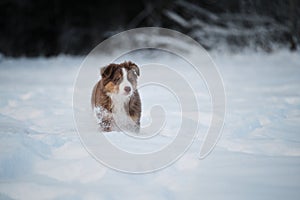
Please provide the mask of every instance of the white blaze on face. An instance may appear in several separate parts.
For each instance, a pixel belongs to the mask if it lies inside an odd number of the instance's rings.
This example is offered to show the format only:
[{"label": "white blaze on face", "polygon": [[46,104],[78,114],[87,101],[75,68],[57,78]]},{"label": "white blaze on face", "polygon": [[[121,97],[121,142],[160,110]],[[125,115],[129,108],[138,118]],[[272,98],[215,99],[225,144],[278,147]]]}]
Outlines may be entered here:
[{"label": "white blaze on face", "polygon": [[131,96],[133,92],[133,88],[131,83],[129,81],[127,75],[127,71],[124,67],[123,69],[122,67],[123,79],[119,86],[119,94],[127,96]]},{"label": "white blaze on face", "polygon": [[133,93],[133,88],[132,84],[128,81],[126,69],[122,68],[123,75],[123,79],[119,86],[119,90],[117,94],[113,93],[109,94],[111,98],[113,107],[112,108],[112,115],[114,119],[113,129],[117,130],[120,129],[128,129],[125,127],[131,126],[133,127],[136,123],[129,117],[128,116],[125,108],[125,104],[129,101],[130,97]]}]

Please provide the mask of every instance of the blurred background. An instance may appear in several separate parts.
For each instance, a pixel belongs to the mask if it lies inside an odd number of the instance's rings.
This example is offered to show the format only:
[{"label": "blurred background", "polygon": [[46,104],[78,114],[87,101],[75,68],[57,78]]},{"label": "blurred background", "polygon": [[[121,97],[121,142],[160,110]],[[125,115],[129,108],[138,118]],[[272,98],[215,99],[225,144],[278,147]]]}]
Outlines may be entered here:
[{"label": "blurred background", "polygon": [[[300,41],[300,0],[172,0],[133,0],[129,1],[97,0],[74,1],[68,0],[0,0],[0,200],[66,200],[97,199],[114,200],[118,199],[161,200],[203,199],[216,200],[225,199],[242,200],[269,200],[280,199],[299,200],[300,192]],[[203,45],[209,52],[223,80],[226,96],[226,117],[221,138],[212,153],[205,160],[198,160],[200,147],[211,120],[211,96],[205,85],[204,80],[193,74],[192,68],[184,61],[157,51],[136,51],[119,57],[119,61],[127,59],[137,63],[140,67],[144,63],[160,63],[171,67],[177,71],[188,75],[188,83],[199,86],[200,91],[196,94],[199,99],[199,135],[192,145],[178,161],[164,170],[139,176],[117,172],[98,163],[83,147],[74,122],[74,113],[73,100],[74,84],[87,54],[103,40],[122,31],[144,26],[155,26],[173,29],[188,35]],[[170,127],[164,135],[159,134],[157,144],[145,140],[149,145],[135,145],[132,138],[116,132],[109,137],[118,147],[145,153],[154,146],[162,147],[174,140],[172,134],[179,124],[180,112],[176,112],[174,98],[160,90],[148,89],[140,90],[143,108],[142,117],[147,121],[150,112],[144,112],[154,102],[163,103],[172,111],[166,122]],[[100,77],[99,68],[108,64],[98,57],[95,61],[95,75],[88,80],[97,82]],[[191,45],[182,41],[176,42],[181,48],[193,52]],[[201,62],[197,63],[209,69],[205,59],[199,56]],[[130,41],[122,40],[122,45],[109,46],[115,51],[115,46],[126,46]],[[174,83],[183,86],[179,80],[174,78]],[[162,36],[156,42],[164,41],[166,37]],[[159,71],[156,75],[163,78]],[[145,76],[141,69],[141,77]]]},{"label": "blurred background", "polygon": [[223,0],[155,0],[149,1],[145,0],[117,1],[105,0],[99,1],[93,0],[79,1],[63,0],[0,0],[0,53],[6,56],[14,57],[25,56],[31,57],[40,56],[54,56],[60,54],[85,55],[103,40],[119,32],[137,27],[154,26],[169,28],[187,34],[202,44],[206,49],[235,52],[245,48],[270,52],[280,48],[286,48],[295,51],[299,45],[300,27],[300,2],[296,0],[275,0],[271,1],[251,0],[233,0],[229,1]]}]

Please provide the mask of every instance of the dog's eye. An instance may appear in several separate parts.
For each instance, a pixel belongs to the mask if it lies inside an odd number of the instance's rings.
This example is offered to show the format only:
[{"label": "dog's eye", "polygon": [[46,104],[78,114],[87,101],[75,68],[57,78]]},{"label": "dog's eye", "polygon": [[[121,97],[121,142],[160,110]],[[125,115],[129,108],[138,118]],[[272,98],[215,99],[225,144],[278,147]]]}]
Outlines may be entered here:
[{"label": "dog's eye", "polygon": [[116,82],[120,81],[121,78],[119,77],[115,77],[114,80],[114,82]]},{"label": "dog's eye", "polygon": [[128,74],[128,79],[133,81],[134,80],[138,77],[137,76],[134,70],[130,70]]}]

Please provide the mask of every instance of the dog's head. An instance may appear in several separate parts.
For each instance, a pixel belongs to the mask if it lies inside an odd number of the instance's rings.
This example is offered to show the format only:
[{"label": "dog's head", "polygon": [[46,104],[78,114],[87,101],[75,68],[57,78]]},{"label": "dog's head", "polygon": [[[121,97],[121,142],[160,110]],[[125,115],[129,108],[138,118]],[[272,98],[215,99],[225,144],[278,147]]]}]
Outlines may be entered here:
[{"label": "dog's head", "polygon": [[131,96],[136,89],[137,87],[137,79],[140,74],[139,69],[137,65],[131,62],[123,62],[125,63],[117,64],[111,64],[102,68],[101,71],[102,80],[104,87],[106,93],[111,94],[116,94],[126,96]]}]

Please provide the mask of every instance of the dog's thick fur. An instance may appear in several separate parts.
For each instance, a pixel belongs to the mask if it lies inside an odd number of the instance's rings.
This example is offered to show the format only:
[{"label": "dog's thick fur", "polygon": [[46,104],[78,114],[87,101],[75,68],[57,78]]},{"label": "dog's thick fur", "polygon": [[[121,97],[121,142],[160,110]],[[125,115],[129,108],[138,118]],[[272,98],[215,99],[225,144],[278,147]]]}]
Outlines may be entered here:
[{"label": "dog's thick fur", "polygon": [[[101,69],[101,79],[95,86],[92,93],[92,100],[91,98],[92,107],[94,110],[98,119],[98,121],[102,131],[111,131],[116,129],[117,117],[119,115],[126,115],[122,118],[127,118],[125,126],[127,130],[131,131],[138,132],[140,127],[141,107],[141,102],[139,94],[137,88],[137,79],[140,74],[140,71],[137,65],[131,62],[126,62],[119,64],[111,64]],[[126,80],[127,91],[120,87]],[[129,85],[130,89],[127,89]],[[130,91],[128,94],[128,90]]]}]

